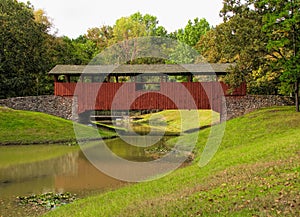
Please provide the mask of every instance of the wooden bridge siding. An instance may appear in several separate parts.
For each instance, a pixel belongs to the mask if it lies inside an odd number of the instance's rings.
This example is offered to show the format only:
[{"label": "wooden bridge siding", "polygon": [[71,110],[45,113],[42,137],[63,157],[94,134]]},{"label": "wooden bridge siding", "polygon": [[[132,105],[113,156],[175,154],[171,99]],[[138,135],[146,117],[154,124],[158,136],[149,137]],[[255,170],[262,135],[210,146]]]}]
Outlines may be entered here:
[{"label": "wooden bridge siding", "polygon": [[[89,110],[108,110],[112,109],[119,110],[127,110],[129,107],[136,110],[153,109],[189,109],[192,107],[185,91],[178,91],[179,87],[178,85],[182,85],[191,94],[198,109],[212,109],[217,112],[221,111],[221,97],[223,94],[228,95],[229,88],[225,83],[211,82],[194,83],[188,82],[183,83],[169,82],[160,83],[160,91],[154,92],[140,91],[136,91],[136,83],[63,83],[55,82],[55,95],[64,96],[73,96],[74,94],[78,96],[78,112],[80,113]],[[236,96],[241,96],[246,95],[246,84],[242,84],[238,89],[237,87],[231,95]],[[131,101],[130,105],[127,104]],[[209,100],[210,97],[211,103]]]},{"label": "wooden bridge siding", "polygon": [[[197,83],[161,83],[160,87],[160,91],[153,92],[145,91],[135,91],[135,83],[104,83],[100,85],[96,83],[92,83],[88,85],[81,83],[77,88],[78,94],[79,109],[78,107],[79,112],[87,110],[108,110],[112,109],[117,110],[126,110],[130,108],[135,110],[158,109],[189,109],[194,108],[209,109],[211,108],[209,100],[203,87]],[[184,90],[190,92],[191,98],[186,97],[186,92],[178,91],[178,85],[183,85]],[[212,84],[208,83],[206,85],[209,93],[212,93]],[[196,103],[194,105],[190,103]]]},{"label": "wooden bridge siding", "polygon": [[59,96],[72,96],[74,95],[74,91],[76,87],[77,83],[69,83],[55,82],[54,85],[54,95]]}]

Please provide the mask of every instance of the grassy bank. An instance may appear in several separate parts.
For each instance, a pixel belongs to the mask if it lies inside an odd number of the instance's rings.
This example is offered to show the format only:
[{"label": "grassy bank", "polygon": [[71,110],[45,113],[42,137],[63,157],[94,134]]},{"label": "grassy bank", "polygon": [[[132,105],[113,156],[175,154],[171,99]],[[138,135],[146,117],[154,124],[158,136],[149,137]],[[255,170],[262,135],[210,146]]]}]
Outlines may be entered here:
[{"label": "grassy bank", "polygon": [[195,150],[196,159],[193,165],[178,170],[167,176],[158,180],[133,185],[117,190],[80,200],[50,212],[45,216],[299,216],[299,204],[300,198],[299,194],[300,152],[300,114],[294,113],[291,107],[264,109],[227,122],[225,135],[217,153],[207,166],[200,168],[197,164],[211,129],[205,129],[201,131],[199,137],[194,133],[189,136],[190,140],[197,139],[197,146]]},{"label": "grassy bank", "polygon": [[[73,122],[68,120],[38,112],[20,111],[7,108],[0,107],[0,145],[7,144],[19,144],[42,143],[51,143],[69,141],[75,141],[76,139],[73,127]],[[100,135],[109,137],[114,135],[114,133],[104,130],[100,130]],[[88,131],[89,127],[88,126],[80,125],[81,129]]]},{"label": "grassy bank", "polygon": [[152,126],[158,130],[165,130],[167,134],[175,133],[179,134],[183,131],[187,131],[195,129],[200,127],[209,126],[219,122],[219,114],[213,111],[209,110],[187,111],[189,110],[167,110],[156,113],[143,115],[139,117],[142,119],[135,122],[143,125],[148,126],[150,121],[152,124]]}]

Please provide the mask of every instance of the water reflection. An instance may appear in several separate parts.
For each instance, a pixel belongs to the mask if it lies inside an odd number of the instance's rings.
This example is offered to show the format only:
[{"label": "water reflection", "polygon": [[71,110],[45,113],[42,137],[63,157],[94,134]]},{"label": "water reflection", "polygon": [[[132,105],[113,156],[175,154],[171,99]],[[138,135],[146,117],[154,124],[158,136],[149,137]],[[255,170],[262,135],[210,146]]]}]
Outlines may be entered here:
[{"label": "water reflection", "polygon": [[64,192],[68,191],[75,192],[81,192],[85,190],[99,189],[109,187],[120,184],[120,181],[113,179],[102,173],[90,164],[81,152],[77,152],[73,153],[70,153],[58,158],[36,163],[25,164],[8,167],[0,170],[0,192],[1,198],[23,195],[44,193],[49,191],[58,192]]},{"label": "water reflection", "polygon": [[[1,198],[6,197],[12,197],[23,195],[44,193],[49,191],[56,192],[64,192],[69,191],[74,193],[98,189],[112,188],[115,186],[119,186],[122,182],[106,175],[97,169],[89,162],[81,151],[67,154],[58,158],[53,159],[40,162],[9,166],[10,167],[0,169],[0,192]],[[126,142],[120,139],[115,139],[106,141],[106,144],[113,153],[125,159],[138,162],[144,162],[153,160],[151,157],[147,156],[145,150],[151,145],[152,141],[146,140],[141,137],[128,137]],[[170,138],[164,137],[155,144],[156,147],[163,146],[165,142]],[[128,141],[132,144],[138,143],[139,144],[143,143],[146,147],[138,147],[128,144]],[[157,138],[152,139],[157,140]]]},{"label": "water reflection", "polygon": [[[22,211],[17,215],[16,207],[12,207],[11,204],[15,204],[15,200],[17,196],[23,196],[35,194],[40,194],[48,192],[54,192],[58,193],[69,192],[81,196],[85,196],[108,189],[113,189],[125,184],[125,182],[113,178],[100,171],[91,164],[86,158],[82,151],[67,153],[63,156],[53,159],[31,163],[16,165],[4,168],[0,168],[0,215],[9,216],[22,216]],[[165,143],[172,137],[164,137],[160,139],[153,137],[151,141],[142,136],[135,137],[133,136],[127,136],[125,140],[121,139],[106,140],[105,143],[112,153],[122,158],[136,162],[147,162],[154,159],[149,154],[148,150],[159,148],[165,146]],[[88,144],[89,148],[93,154],[93,148],[98,148],[92,144]],[[106,156],[100,155],[96,155],[103,160]],[[135,144],[144,144],[140,145],[135,146]],[[113,166],[119,167],[118,164]],[[8,204],[11,208],[7,208]]]}]

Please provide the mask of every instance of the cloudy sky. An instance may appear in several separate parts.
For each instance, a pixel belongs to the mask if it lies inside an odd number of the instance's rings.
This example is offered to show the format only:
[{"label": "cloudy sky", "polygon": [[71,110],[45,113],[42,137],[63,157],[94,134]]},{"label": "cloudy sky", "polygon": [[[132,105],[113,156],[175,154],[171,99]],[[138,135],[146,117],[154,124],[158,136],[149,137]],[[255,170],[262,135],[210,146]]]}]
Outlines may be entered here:
[{"label": "cloudy sky", "polygon": [[[222,22],[222,21],[218,14],[222,7],[222,0],[138,0],[85,0],[29,0],[35,8],[36,9],[44,9],[48,15],[48,16],[52,18],[56,29],[58,29],[58,36],[65,35],[72,38],[75,38],[82,34],[85,34],[88,28],[97,27],[104,25],[113,25],[117,19],[124,16],[128,16],[138,11],[144,14],[148,13],[157,17],[159,21],[159,24],[163,26],[170,32],[174,31],[185,26],[189,19],[193,19],[197,17],[202,18],[206,18],[209,23],[214,26]],[[20,0],[18,1],[27,2],[28,0]]]}]

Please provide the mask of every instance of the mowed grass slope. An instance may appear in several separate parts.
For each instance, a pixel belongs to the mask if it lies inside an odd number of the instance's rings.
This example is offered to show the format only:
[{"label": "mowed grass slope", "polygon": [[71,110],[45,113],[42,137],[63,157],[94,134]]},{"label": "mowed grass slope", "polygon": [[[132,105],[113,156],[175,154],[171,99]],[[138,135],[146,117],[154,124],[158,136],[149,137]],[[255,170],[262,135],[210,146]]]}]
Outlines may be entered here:
[{"label": "mowed grass slope", "polygon": [[[3,107],[0,107],[0,144],[19,144],[42,143],[47,143],[63,141],[75,141],[76,139],[73,126],[73,122],[68,120],[42,113],[37,112],[23,111],[15,110]],[[99,132],[105,136],[111,135],[111,133],[104,131]],[[89,127],[83,125],[79,125],[82,129],[88,131]]]},{"label": "mowed grass slope", "polygon": [[170,133],[176,133],[180,134],[182,131],[186,131],[196,129],[200,127],[209,126],[219,122],[220,118],[219,114],[211,110],[200,110],[196,111],[180,110],[167,110],[156,113],[143,115],[139,117],[143,118],[135,122],[147,125],[152,122],[152,125],[156,126],[157,130],[162,129]]},{"label": "mowed grass slope", "polygon": [[18,142],[23,143],[45,141],[69,140],[73,140],[75,137],[72,122],[64,119],[38,112],[32,112],[15,110],[7,108],[0,108],[0,143]]},{"label": "mowed grass slope", "polygon": [[202,168],[197,165],[211,129],[201,130],[199,137],[194,133],[190,135],[189,140],[197,139],[196,156],[195,162],[191,165],[178,170],[167,176],[158,180],[131,185],[127,187],[101,194],[101,195],[79,200],[50,212],[45,216],[299,216],[300,198],[299,194],[300,184],[299,179],[300,167],[300,114],[294,112],[292,107],[279,107],[260,110],[247,115],[227,122],[225,135],[218,151],[208,165]]}]

